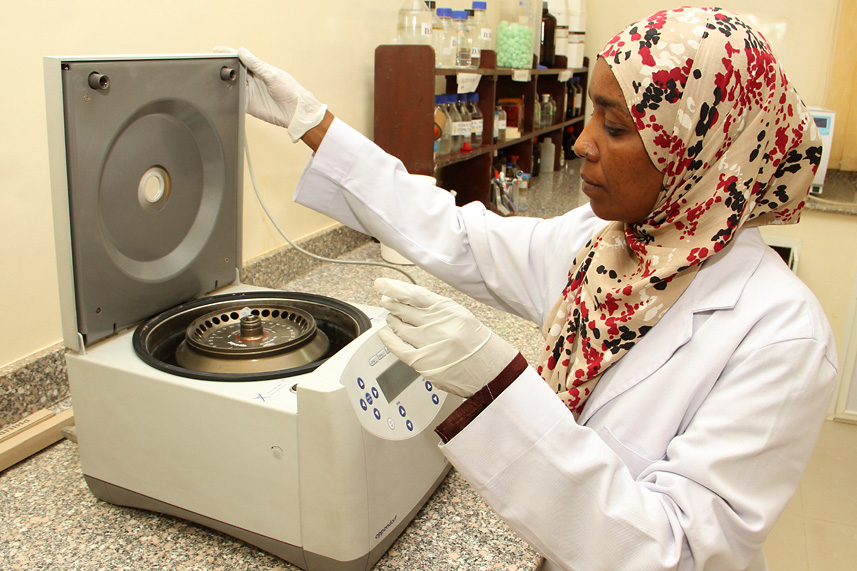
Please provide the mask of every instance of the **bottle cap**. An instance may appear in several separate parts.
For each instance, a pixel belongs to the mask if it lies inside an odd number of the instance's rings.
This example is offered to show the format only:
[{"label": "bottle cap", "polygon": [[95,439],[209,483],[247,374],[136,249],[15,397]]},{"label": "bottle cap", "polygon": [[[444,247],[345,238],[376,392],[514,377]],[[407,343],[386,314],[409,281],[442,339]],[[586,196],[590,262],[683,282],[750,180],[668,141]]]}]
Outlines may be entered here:
[{"label": "bottle cap", "polygon": [[452,9],[450,8],[437,8],[436,13],[439,17],[452,17]]},{"label": "bottle cap", "polygon": [[466,11],[459,11],[453,10],[452,15],[453,15],[453,19],[458,20],[465,20],[467,19],[467,15]]},{"label": "bottle cap", "polygon": [[472,4],[472,8],[475,10],[486,10],[487,8],[487,2],[483,1],[474,0]]}]

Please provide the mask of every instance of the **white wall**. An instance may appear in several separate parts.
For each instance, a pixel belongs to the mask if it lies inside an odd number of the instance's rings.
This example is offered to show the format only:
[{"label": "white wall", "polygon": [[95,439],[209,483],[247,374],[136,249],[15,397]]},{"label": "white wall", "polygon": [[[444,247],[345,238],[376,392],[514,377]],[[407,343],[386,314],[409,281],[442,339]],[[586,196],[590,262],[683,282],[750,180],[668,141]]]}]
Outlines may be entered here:
[{"label": "white wall", "polygon": [[[0,280],[0,306],[3,316],[0,332],[0,366],[6,365],[61,340],[50,201],[42,68],[42,56],[121,53],[207,52],[215,45],[246,46],[275,65],[288,70],[337,115],[367,135],[372,135],[374,47],[393,41],[398,0],[328,0],[324,2],[257,0],[239,4],[217,0],[148,0],[142,3],[117,0],[14,2],[6,0],[0,4],[0,19],[4,24],[0,46],[8,61],[0,90],[0,241],[5,279]],[[737,11],[753,11],[764,24],[785,32],[770,37],[808,104],[824,104],[837,0],[824,0],[808,3],[797,0],[738,0],[720,4]],[[282,131],[249,118],[247,131],[259,183],[279,222],[298,239],[328,227],[332,222],[291,203],[291,194],[310,152],[303,145],[292,145]],[[613,34],[629,22],[668,5],[652,1],[588,0],[590,59]],[[244,193],[244,260],[281,246],[282,241],[263,217],[250,191]],[[490,20],[514,11],[516,0],[488,0]],[[441,5],[464,9],[469,0],[440,1]]]}]

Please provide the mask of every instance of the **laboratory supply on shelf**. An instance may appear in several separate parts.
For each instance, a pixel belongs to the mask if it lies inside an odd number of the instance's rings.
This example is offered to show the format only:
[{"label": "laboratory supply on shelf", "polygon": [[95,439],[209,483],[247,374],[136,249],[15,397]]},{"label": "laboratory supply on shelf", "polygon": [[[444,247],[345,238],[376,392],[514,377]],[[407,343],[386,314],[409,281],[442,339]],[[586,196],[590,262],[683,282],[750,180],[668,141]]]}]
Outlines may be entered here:
[{"label": "laboratory supply on shelf", "polygon": [[521,97],[498,98],[498,102],[502,107],[506,115],[506,137],[512,139],[520,137],[523,131],[524,121],[524,99]]},{"label": "laboratory supply on shelf", "polygon": [[506,141],[507,120],[507,116],[502,106],[498,105],[495,108],[495,119],[494,142]]},{"label": "laboratory supply on shelf", "polygon": [[532,106],[533,120],[533,129],[542,127],[542,121],[541,102],[537,102]]},{"label": "laboratory supply on shelf", "polygon": [[431,45],[432,21],[432,15],[430,10],[424,0],[405,0],[398,13],[397,40],[398,44],[408,44]]},{"label": "laboratory supply on shelf", "polygon": [[472,4],[473,10],[473,18],[474,26],[478,33],[480,48],[486,50],[494,50],[494,45],[493,30],[487,20],[486,12],[488,3],[484,1],[474,0]]},{"label": "laboratory supply on shelf", "polygon": [[556,16],[557,22],[555,38],[555,55],[560,56],[567,56],[568,44],[569,22],[569,7],[568,0],[548,0],[548,5],[550,13]]},{"label": "laboratory supply on shelf", "polygon": [[484,141],[484,118],[479,107],[479,95],[476,93],[471,93],[468,97],[471,119],[471,143],[474,148],[482,146]]},{"label": "laboratory supply on shelf", "polygon": [[540,51],[539,64],[547,68],[553,68],[555,63],[555,48],[557,19],[549,10],[547,0],[543,2],[541,26]]},{"label": "laboratory supply on shelf", "polygon": [[528,198],[530,174],[521,172],[519,177],[518,175],[517,199],[518,198],[517,202],[518,212],[528,211]]},{"label": "laboratory supply on shelf", "polygon": [[457,94],[457,107],[461,120],[461,125],[460,127],[463,138],[462,148],[465,143],[469,143],[472,149],[473,146],[472,131],[472,118],[468,102],[468,94]]},{"label": "laboratory supply on shelf", "polygon": [[578,77],[573,77],[568,86],[568,90],[571,103],[567,108],[570,115],[568,119],[579,116],[582,114],[584,94],[583,92],[583,88]]},{"label": "laboratory supply on shelf", "polygon": [[435,67],[442,67],[441,60],[444,40],[445,40],[443,23],[437,14],[436,4],[436,0],[426,0],[426,3],[432,15],[432,21],[431,44],[435,53]]},{"label": "laboratory supply on shelf", "polygon": [[532,67],[533,59],[532,47],[534,34],[533,27],[527,24],[513,23],[504,20],[498,25],[497,34],[497,66],[510,68],[527,69]]},{"label": "laboratory supply on shelf", "polygon": [[555,156],[556,149],[554,144],[550,138],[545,137],[540,145],[541,159],[541,168],[542,172],[554,172]]},{"label": "laboratory supply on shelf", "polygon": [[454,94],[448,94],[444,96],[445,100],[445,109],[452,122],[451,139],[451,151],[456,152],[460,150],[464,142],[464,133],[465,129],[462,123],[463,121],[457,107],[457,96]]},{"label": "laboratory supply on shelf", "polygon": [[[568,126],[580,131],[583,126],[582,118],[565,119],[566,107],[572,103],[566,93],[568,76],[581,78],[585,87],[588,74],[587,69],[513,70],[496,68],[495,62],[496,52],[484,52],[482,66],[476,70],[436,69],[433,65],[433,55],[428,46],[408,46],[386,45],[377,47],[375,62],[375,142],[386,151],[399,158],[410,173],[430,174],[437,177],[439,187],[458,190],[458,204],[479,201],[487,207],[491,196],[491,180],[493,171],[487,164],[497,150],[520,156],[521,170],[532,173],[533,141],[535,137],[552,139],[558,153],[563,144],[563,132]],[[433,156],[432,116],[434,112],[433,95],[456,92],[478,92],[480,109],[484,117],[483,143],[471,152],[458,152],[455,148],[448,154]],[[499,99],[522,96],[524,121],[520,136],[511,137],[507,129],[504,140],[500,141],[500,114],[494,115]],[[534,109],[542,93],[548,93],[558,102],[561,113],[553,126],[541,128],[533,120]],[[474,76],[479,79],[476,85],[466,88],[461,81],[462,76]]]},{"label": "laboratory supply on shelf", "polygon": [[556,105],[555,104],[548,93],[541,94],[541,102],[540,106],[541,110],[541,127],[547,127],[552,126],[555,122]]},{"label": "laboratory supply on shelf", "polygon": [[479,35],[479,30],[475,27],[474,14],[474,10],[470,9],[465,10],[467,17],[467,29],[471,50],[471,57],[470,68],[476,68],[480,67],[481,59],[481,50],[482,52],[481,41]]},{"label": "laboratory supply on shelf", "polygon": [[583,67],[584,63],[584,53],[586,29],[586,9],[585,0],[568,0],[569,8],[569,14],[568,43],[567,47],[568,67],[575,68]]},{"label": "laboratory supply on shelf", "polygon": [[452,8],[437,8],[436,13],[440,21],[443,28],[443,34],[440,42],[441,48],[440,55],[437,59],[437,66],[443,68],[451,68],[455,67],[455,62],[457,46],[456,36],[454,30],[452,16]]},{"label": "laboratory supply on shelf", "polygon": [[491,183],[492,191],[491,207],[503,216],[511,216],[516,214],[518,209],[516,204],[517,196],[517,179],[509,179],[506,175],[505,169],[501,169],[494,172],[494,176]]},{"label": "laboratory supply on shelf", "polygon": [[435,157],[451,153],[451,139],[452,123],[450,118],[446,112],[444,106],[444,100],[443,96],[439,95],[435,97],[435,128],[440,132],[435,134]]},{"label": "laboratory supply on shelf", "polygon": [[536,177],[539,176],[541,169],[541,148],[538,139],[534,139],[532,147],[532,165],[531,169],[532,177]]},{"label": "laboratory supply on shelf", "polygon": [[471,51],[472,39],[467,29],[467,13],[464,11],[454,10],[452,15],[453,19],[453,27],[456,44],[456,58],[455,67],[462,68],[467,68],[471,67]]}]

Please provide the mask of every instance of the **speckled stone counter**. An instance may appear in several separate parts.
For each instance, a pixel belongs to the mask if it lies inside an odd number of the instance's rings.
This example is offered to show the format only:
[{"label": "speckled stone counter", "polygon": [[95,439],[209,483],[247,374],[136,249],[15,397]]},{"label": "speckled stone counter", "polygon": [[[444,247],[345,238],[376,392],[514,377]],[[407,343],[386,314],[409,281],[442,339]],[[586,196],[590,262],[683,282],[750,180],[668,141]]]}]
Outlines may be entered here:
[{"label": "speckled stone counter", "polygon": [[853,215],[857,214],[857,172],[830,170],[826,173],[824,184],[820,195],[811,195],[807,202],[807,208],[811,210]]},{"label": "speckled stone counter", "polygon": [[[82,477],[77,446],[66,439],[0,474],[0,570],[83,570],[256,571],[296,569],[290,565],[258,549],[207,528],[170,517],[100,502],[90,493]],[[376,566],[375,570],[527,570],[535,568],[539,556],[509,529],[454,470]],[[376,267],[327,264],[287,283],[276,283],[281,273],[275,268],[261,269],[259,282],[272,287],[318,293],[357,303],[377,305],[377,296],[370,287],[377,276],[405,278],[395,271]],[[487,325],[521,349],[527,358],[533,361],[540,348],[540,336],[535,325],[478,304],[413,266],[402,266],[422,285],[467,305]],[[548,217],[567,211],[579,204],[577,174],[573,167],[537,178],[529,194],[530,214]],[[341,258],[380,261],[380,246],[372,241],[352,251]],[[71,405],[68,398],[55,406],[58,411]]]}]

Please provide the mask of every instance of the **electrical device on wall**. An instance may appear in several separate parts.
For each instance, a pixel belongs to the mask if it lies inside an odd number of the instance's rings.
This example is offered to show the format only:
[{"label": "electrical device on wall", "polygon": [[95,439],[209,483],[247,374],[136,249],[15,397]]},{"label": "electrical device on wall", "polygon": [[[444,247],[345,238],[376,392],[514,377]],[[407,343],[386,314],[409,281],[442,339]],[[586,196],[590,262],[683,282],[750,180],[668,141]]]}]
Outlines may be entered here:
[{"label": "electrical device on wall", "polygon": [[823,190],[823,186],[829,161],[830,152],[832,147],[833,134],[835,119],[835,112],[818,108],[810,108],[810,112],[817,127],[822,141],[822,150],[821,161],[814,177],[810,193],[814,195],[821,195]]},{"label": "electrical device on wall", "polygon": [[52,57],[44,59],[52,191],[63,330],[83,475],[93,493],[101,500],[182,517],[232,535],[306,569],[369,569],[383,554],[447,474],[449,466],[437,448],[433,427],[457,405],[458,399],[439,391],[385,349],[378,336],[387,312],[315,294],[277,291],[240,284],[242,160],[246,72],[235,55]]}]

